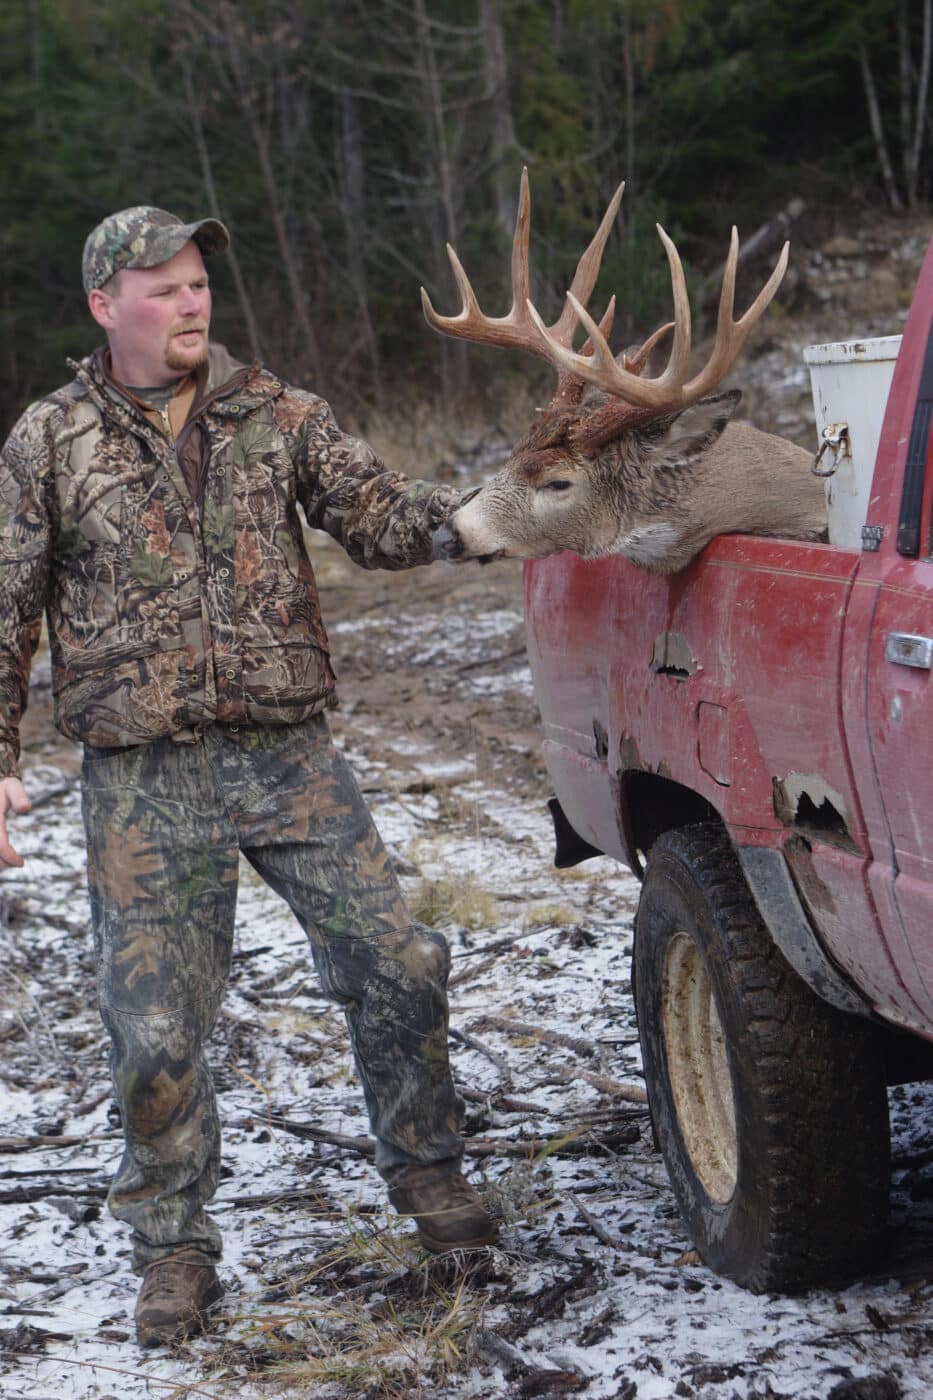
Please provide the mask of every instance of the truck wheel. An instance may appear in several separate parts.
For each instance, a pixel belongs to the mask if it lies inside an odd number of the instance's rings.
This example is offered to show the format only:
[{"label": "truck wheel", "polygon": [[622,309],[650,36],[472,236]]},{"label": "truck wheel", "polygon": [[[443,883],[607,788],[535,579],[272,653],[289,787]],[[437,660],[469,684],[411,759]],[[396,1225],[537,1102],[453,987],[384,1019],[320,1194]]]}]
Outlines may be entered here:
[{"label": "truck wheel", "polygon": [[794,1292],[862,1269],[885,1242],[889,1189],[889,1134],[884,1058],[874,1026],[824,1004],[790,967],[772,941],[753,900],[728,837],[716,826],[704,824],[666,833],[652,846],[636,921],[634,980],[640,1039],[654,1129],[682,1215],[699,1252],[710,1267],[754,1291]]}]

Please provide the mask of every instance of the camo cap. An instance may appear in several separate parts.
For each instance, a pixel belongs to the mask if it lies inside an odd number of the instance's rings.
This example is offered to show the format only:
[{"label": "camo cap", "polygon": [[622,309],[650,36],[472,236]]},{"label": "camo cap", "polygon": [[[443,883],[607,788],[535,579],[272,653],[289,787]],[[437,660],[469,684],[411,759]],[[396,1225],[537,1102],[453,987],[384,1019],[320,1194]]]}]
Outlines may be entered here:
[{"label": "camo cap", "polygon": [[204,256],[225,251],[230,242],[229,233],[222,223],[212,217],[186,224],[177,216],[159,208],[148,206],[135,206],[110,215],[91,232],[85,243],[82,262],[83,284],[86,293],[102,286],[116,273],[126,268],[148,268],[157,266],[171,259],[192,238]]}]

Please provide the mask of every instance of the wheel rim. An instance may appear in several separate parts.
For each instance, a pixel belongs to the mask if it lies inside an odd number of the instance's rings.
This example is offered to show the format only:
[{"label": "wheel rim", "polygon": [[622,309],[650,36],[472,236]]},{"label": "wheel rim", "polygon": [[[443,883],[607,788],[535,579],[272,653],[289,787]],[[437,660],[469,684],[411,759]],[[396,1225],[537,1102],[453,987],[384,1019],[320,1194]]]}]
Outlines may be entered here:
[{"label": "wheel rim", "polygon": [[681,1132],[694,1169],[710,1199],[725,1204],[732,1196],[737,1182],[737,1136],[733,1090],[721,1023],[710,980],[695,942],[680,931],[671,938],[665,961],[663,984],[663,1021],[668,1073]]}]

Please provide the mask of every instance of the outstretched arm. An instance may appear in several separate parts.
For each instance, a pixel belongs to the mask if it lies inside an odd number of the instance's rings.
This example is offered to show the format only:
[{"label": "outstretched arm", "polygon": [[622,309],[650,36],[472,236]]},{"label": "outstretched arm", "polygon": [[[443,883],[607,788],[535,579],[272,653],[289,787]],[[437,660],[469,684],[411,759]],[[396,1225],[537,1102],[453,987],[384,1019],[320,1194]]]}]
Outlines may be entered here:
[{"label": "outstretched arm", "polygon": [[431,563],[434,557],[432,534],[462,502],[463,493],[454,487],[413,479],[388,469],[368,444],[340,430],[327,403],[301,391],[289,389],[276,403],[276,414],[290,444],[297,475],[299,498],[310,526],[325,530],[343,546],[354,562],[368,568],[401,569]]},{"label": "outstretched arm", "polygon": [[25,862],[10,843],[7,832],[6,813],[11,810],[21,815],[29,812],[31,805],[21,781],[17,778],[9,777],[0,780],[0,866],[22,867]]}]

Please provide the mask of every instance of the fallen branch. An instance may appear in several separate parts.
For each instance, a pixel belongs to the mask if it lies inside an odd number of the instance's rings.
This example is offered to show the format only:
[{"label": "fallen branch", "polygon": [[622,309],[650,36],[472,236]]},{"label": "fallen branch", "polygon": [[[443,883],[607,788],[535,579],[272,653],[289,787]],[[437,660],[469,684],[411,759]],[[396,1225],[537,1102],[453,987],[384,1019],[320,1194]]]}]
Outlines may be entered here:
[{"label": "fallen branch", "polygon": [[[23,1300],[24,1306],[33,1307],[38,1304],[46,1304],[60,1298],[77,1286],[84,1286],[99,1282],[115,1273],[121,1264],[116,1263],[95,1274],[77,1273]],[[16,1314],[20,1309],[13,1303],[2,1310],[7,1314]]]},{"label": "fallen branch", "polygon": [[56,1179],[66,1175],[77,1176],[85,1176],[93,1174],[100,1169],[96,1166],[57,1167],[46,1167],[28,1168],[22,1171],[11,1169],[0,1170],[0,1179],[9,1179],[20,1180],[28,1178],[45,1177],[54,1175]]},{"label": "fallen branch", "polygon": [[[307,1207],[315,1204],[319,1197],[319,1193],[309,1185],[270,1192],[251,1195],[240,1195],[227,1198],[219,1197],[214,1200],[211,1207],[212,1210],[256,1208],[260,1209],[272,1206],[291,1204],[298,1204]],[[344,1212],[334,1208],[332,1212],[316,1209],[313,1213],[327,1219],[342,1218]],[[293,1238],[290,1231],[289,1238]]]},{"label": "fallen branch", "polygon": [[[595,1042],[578,1037],[498,1016],[483,1016],[476,1024],[500,1030],[519,1036],[527,1036],[533,1039],[571,1049],[587,1058],[601,1058],[602,1048]],[[567,1083],[582,1079],[610,1096],[641,1104],[647,1104],[647,1093],[641,1085],[628,1085],[615,1080],[609,1076],[578,1069],[556,1067],[548,1071],[549,1077]]]},{"label": "fallen branch", "polygon": [[522,1036],[571,1049],[577,1053],[589,1058],[601,1058],[602,1048],[595,1042],[524,1022],[515,1021],[510,1018],[487,1015],[482,1017],[476,1022],[477,1026],[501,1030],[511,1035]]},{"label": "fallen branch", "polygon": [[648,1103],[647,1093],[643,1086],[624,1084],[608,1076],[583,1070],[564,1067],[556,1067],[548,1070],[547,1080],[538,1082],[547,1082],[554,1079],[562,1083],[573,1083],[580,1080],[589,1084],[608,1096],[643,1105]]},{"label": "fallen branch", "polygon": [[[452,953],[452,961],[464,958],[488,955],[512,948],[516,941],[514,937],[501,938],[483,946]],[[507,894],[494,892],[493,897],[499,900],[513,898]],[[524,896],[514,896],[514,898],[524,898]]]},{"label": "fallen branch", "polygon": [[507,651],[494,656],[485,656],[458,664],[454,669],[460,673],[480,667],[487,668],[499,663],[525,655],[527,649],[523,640],[521,644]]},{"label": "fallen branch", "polygon": [[510,1067],[504,1057],[490,1048],[477,1038],[466,1032],[450,1026],[449,1034],[452,1038],[466,1045],[491,1061],[499,1071],[505,1083],[510,1084],[512,1076]]},{"label": "fallen branch", "polygon": [[480,1351],[513,1373],[527,1374],[529,1367],[523,1354],[504,1338],[490,1330],[480,1330],[475,1335],[475,1342]]},{"label": "fallen branch", "polygon": [[[470,1138],[465,1141],[464,1150],[466,1156],[477,1158],[496,1156],[533,1160],[542,1156],[588,1156],[603,1148],[630,1144],[639,1133],[628,1124],[612,1125],[608,1132],[598,1135],[586,1126],[577,1127],[564,1134],[548,1138],[514,1142],[503,1139]],[[375,1140],[368,1137],[355,1137],[338,1133],[332,1133],[275,1115],[268,1115],[259,1120],[269,1127],[287,1132],[297,1137],[338,1147],[371,1159],[375,1154]],[[235,1126],[246,1126],[243,1121]]]},{"label": "fallen branch", "polygon": [[[39,1149],[56,1149],[80,1146],[90,1142],[110,1140],[117,1138],[122,1139],[122,1132],[114,1130],[97,1132],[83,1135],[45,1135],[41,1134],[0,1138],[0,1153],[16,1153]],[[89,1112],[112,1093],[109,1090],[95,1102],[80,1109],[81,1112]]]},{"label": "fallen branch", "polygon": [[549,1113],[549,1109],[537,1104],[502,1094],[497,1090],[485,1092],[466,1088],[458,1084],[457,1091],[459,1095],[469,1102],[474,1103],[491,1104],[494,1108],[513,1113],[535,1115],[545,1115]]},{"label": "fallen branch", "polygon": [[491,956],[481,962],[462,969],[448,978],[448,989],[452,990],[463,983],[483,974],[496,966],[499,960],[496,956]]},{"label": "fallen branch", "polygon": [[595,1218],[592,1214],[577,1198],[575,1194],[569,1192],[569,1199],[585,1222],[599,1241],[607,1247],[615,1251],[629,1249],[631,1246],[613,1238]]},{"label": "fallen branch", "polygon": [[[805,203],[800,197],[793,197],[787,206],[742,242],[737,255],[737,263],[740,264],[769,246],[788,237],[791,226],[808,209]],[[705,300],[711,292],[715,291],[718,297],[726,264],[722,264],[701,281],[698,291],[699,300]]]},{"label": "fallen branch", "polygon": [[[155,1387],[187,1396],[202,1396],[209,1400],[224,1400],[220,1393],[204,1389],[187,1380],[181,1385],[177,1379],[164,1380],[148,1371],[134,1370],[105,1364],[96,1359],[84,1361],[69,1357],[54,1355],[42,1352],[42,1360],[55,1362],[63,1366],[73,1366],[93,1372],[101,1371],[145,1381],[148,1387]],[[23,1353],[0,1350],[0,1358],[9,1358],[22,1361]],[[72,1334],[61,1334],[49,1333],[50,1338],[60,1339],[64,1336],[69,1339]]]},{"label": "fallen branch", "polygon": [[83,1101],[74,1106],[71,1110],[71,1116],[78,1117],[87,1115],[113,1095],[113,1089],[108,1084],[108,1087],[97,1093],[91,1098]]},{"label": "fallen branch", "polygon": [[68,1190],[58,1180],[30,1186],[24,1185],[12,1188],[0,1189],[0,1204],[27,1203],[44,1199],[51,1196],[71,1197],[77,1199],[106,1199],[109,1189],[108,1185],[88,1183],[80,1188]]}]

